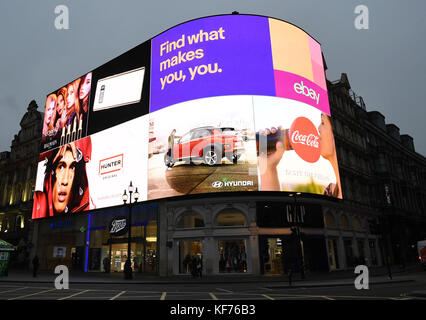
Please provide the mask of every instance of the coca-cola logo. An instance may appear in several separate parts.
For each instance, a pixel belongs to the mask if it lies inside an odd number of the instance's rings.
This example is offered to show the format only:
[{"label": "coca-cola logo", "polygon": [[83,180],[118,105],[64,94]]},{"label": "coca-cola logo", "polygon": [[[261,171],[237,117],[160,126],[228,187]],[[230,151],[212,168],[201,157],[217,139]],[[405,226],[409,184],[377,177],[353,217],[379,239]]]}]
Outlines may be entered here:
[{"label": "coca-cola logo", "polygon": [[304,117],[297,117],[293,122],[290,128],[290,134],[289,134],[291,146],[300,157],[304,160],[311,163],[318,161],[320,154],[320,141],[319,134],[316,128],[312,122],[308,119]]}]

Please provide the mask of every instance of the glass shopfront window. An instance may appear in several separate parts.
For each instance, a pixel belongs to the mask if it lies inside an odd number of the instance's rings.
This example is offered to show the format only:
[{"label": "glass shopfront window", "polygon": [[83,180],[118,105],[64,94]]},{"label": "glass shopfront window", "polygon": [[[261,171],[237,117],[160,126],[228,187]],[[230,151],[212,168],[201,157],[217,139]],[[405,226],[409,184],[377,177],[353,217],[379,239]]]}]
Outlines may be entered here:
[{"label": "glass shopfront window", "polygon": [[203,245],[201,240],[179,240],[179,273],[184,274],[191,274],[192,261],[197,254],[202,262],[203,254]]},{"label": "glass shopfront window", "polygon": [[219,272],[224,273],[243,273],[247,272],[247,261],[246,240],[242,239],[238,239],[236,240],[219,240],[218,242],[219,258]]},{"label": "glass shopfront window", "polygon": [[[90,228],[90,240],[89,245],[88,268],[89,271],[116,272],[122,272],[128,255],[128,232],[119,236],[111,236],[109,229],[109,223],[116,217],[120,217],[128,215],[128,208],[122,208],[109,211],[96,213],[92,215],[92,222]],[[130,251],[130,255],[133,272],[152,272],[156,273],[158,271],[157,262],[157,223],[156,208],[141,206],[132,208],[132,219]]]},{"label": "glass shopfront window", "polygon": [[283,274],[283,254],[284,256],[282,238],[267,238],[267,254],[265,257],[264,266],[265,274]]}]

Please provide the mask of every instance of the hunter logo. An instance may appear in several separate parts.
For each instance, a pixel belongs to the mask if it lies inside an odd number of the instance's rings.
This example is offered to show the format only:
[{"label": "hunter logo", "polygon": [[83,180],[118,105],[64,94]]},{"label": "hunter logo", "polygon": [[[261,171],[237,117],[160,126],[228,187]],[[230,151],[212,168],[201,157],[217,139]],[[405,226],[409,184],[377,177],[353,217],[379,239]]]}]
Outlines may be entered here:
[{"label": "hunter logo", "polygon": [[297,117],[293,122],[290,128],[289,136],[291,145],[299,157],[308,162],[313,163],[317,162],[320,156],[320,145],[319,134],[316,128],[312,122],[308,119],[304,117]]},{"label": "hunter logo", "polygon": [[123,154],[122,154],[120,155],[119,155],[101,160],[100,159],[99,166],[99,174],[102,175],[113,172],[121,170],[123,167]]},{"label": "hunter logo", "polygon": [[228,181],[228,179],[227,178],[223,178],[222,181],[215,181],[212,183],[212,187],[214,188],[231,187],[237,187],[244,186],[242,187],[250,186],[254,186],[254,182],[252,181]]},{"label": "hunter logo", "polygon": [[109,229],[110,234],[114,236],[117,236],[125,234],[128,230],[128,225],[127,218],[123,217],[118,217],[120,218],[115,218],[110,222]]}]

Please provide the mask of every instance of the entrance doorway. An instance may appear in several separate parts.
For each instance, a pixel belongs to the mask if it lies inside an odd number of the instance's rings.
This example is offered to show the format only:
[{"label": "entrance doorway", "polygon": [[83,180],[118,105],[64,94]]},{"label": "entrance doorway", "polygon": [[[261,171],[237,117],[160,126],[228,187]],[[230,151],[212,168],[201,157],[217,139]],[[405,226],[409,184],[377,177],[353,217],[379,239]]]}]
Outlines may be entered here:
[{"label": "entrance doorway", "polygon": [[191,274],[191,262],[194,256],[198,255],[202,262],[202,250],[203,248],[202,241],[198,240],[179,240],[179,273],[184,274]]},{"label": "entrance doorway", "polygon": [[264,273],[271,275],[283,274],[283,244],[281,238],[267,238],[267,246],[266,255],[264,258]]},{"label": "entrance doorway", "polygon": [[[131,264],[133,272],[147,272],[149,273],[157,271],[157,266],[156,255],[157,251],[156,244],[156,240],[154,241],[146,241],[145,246],[143,242],[131,242]],[[111,251],[110,255],[111,267],[111,272],[120,272],[124,271],[124,265],[127,259],[128,242],[123,243],[114,243],[110,245]],[[106,257],[109,253],[109,248],[105,246]]]}]

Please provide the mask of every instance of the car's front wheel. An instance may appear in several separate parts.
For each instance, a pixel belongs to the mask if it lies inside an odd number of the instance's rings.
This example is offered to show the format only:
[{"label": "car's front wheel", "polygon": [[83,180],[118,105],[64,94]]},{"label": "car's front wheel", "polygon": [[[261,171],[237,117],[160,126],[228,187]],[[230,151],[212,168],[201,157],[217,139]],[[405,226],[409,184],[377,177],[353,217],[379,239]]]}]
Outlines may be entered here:
[{"label": "car's front wheel", "polygon": [[204,162],[208,165],[211,166],[221,163],[221,158],[219,150],[217,148],[211,147],[212,148],[207,148],[204,150],[203,157]]}]

